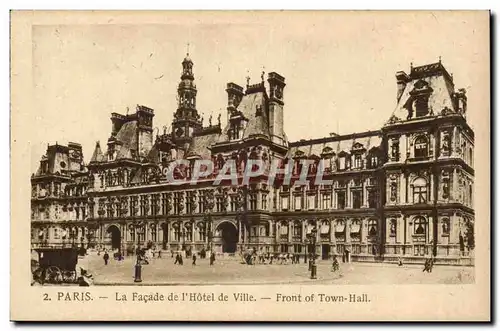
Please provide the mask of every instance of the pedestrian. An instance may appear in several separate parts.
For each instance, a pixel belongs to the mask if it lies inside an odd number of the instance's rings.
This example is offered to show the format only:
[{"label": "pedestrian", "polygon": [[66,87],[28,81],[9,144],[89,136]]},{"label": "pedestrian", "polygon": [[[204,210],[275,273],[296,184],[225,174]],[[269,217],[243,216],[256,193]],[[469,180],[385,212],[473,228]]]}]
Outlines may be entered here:
[{"label": "pedestrian", "polygon": [[196,266],[196,258],[197,260],[196,254],[193,254],[192,257],[192,266]]},{"label": "pedestrian", "polygon": [[428,258],[425,260],[424,267],[425,268],[421,271],[424,272],[429,270],[430,262]]},{"label": "pedestrian", "polygon": [[103,257],[105,265],[108,265],[109,255],[107,251],[105,251],[105,253]]},{"label": "pedestrian", "polygon": [[334,272],[339,270],[339,263],[337,259],[336,255],[333,256],[332,267],[332,271]]},{"label": "pedestrian", "polygon": [[158,252],[158,258],[161,258],[161,251],[162,253],[161,248]]},{"label": "pedestrian", "polygon": [[403,266],[402,258],[400,256],[398,259],[398,266]]},{"label": "pedestrian", "polygon": [[175,251],[171,250],[171,258],[174,258],[174,252]]},{"label": "pedestrian", "polygon": [[178,253],[175,257],[174,265],[179,263],[180,264],[179,254]]},{"label": "pedestrian", "polygon": [[179,254],[179,261],[180,265],[183,265],[183,258],[181,254]]},{"label": "pedestrian", "polygon": [[429,264],[428,271],[430,274],[432,271],[434,262],[434,258],[432,256],[429,260]]},{"label": "pedestrian", "polygon": [[211,252],[210,257],[210,266],[212,266],[214,264],[215,260],[215,256],[214,252]]}]

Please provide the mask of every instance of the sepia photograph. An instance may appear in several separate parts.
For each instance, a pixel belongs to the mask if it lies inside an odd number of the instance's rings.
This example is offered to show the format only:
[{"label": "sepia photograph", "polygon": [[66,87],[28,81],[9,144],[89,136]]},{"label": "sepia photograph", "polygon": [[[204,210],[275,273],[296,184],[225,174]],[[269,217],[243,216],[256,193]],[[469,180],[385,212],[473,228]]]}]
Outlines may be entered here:
[{"label": "sepia photograph", "polygon": [[[489,15],[488,11],[398,12],[76,12],[11,12],[12,74],[12,200],[13,208],[11,258],[20,277],[11,278],[12,286],[30,291],[30,303],[41,307],[17,315],[26,318],[69,320],[60,310],[61,305],[90,302],[112,305],[137,303],[152,304],[197,304],[233,304],[240,314],[224,317],[229,320],[241,318],[247,304],[261,303],[260,320],[328,320],[345,308],[376,312],[389,304],[386,287],[394,297],[408,293],[401,305],[410,305],[416,294],[421,310],[407,311],[402,319],[487,319],[489,315],[490,238],[489,191],[489,98]],[[86,307],[81,310],[99,319],[113,319],[121,308]],[[301,305],[339,305],[338,312],[299,310]],[[159,305],[141,318],[173,320],[161,314]],[[423,303],[441,305],[430,314]],[[375,318],[390,319],[394,303],[385,314]],[[179,310],[175,318],[189,318]],[[353,313],[347,319],[362,320]]]}]

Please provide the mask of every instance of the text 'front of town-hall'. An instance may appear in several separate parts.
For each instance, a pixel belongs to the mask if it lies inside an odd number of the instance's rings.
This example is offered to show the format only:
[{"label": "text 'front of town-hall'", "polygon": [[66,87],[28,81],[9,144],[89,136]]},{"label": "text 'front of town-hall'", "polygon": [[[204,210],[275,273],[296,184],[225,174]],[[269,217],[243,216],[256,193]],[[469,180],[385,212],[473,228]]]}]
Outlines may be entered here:
[{"label": "text 'front of town-hall'", "polygon": [[[165,250],[198,252],[204,249],[227,255],[249,249],[264,253],[292,253],[304,256],[315,251],[322,260],[339,254],[352,261],[396,261],[401,258],[410,263],[422,263],[428,256],[435,256],[437,263],[473,265],[474,239],[474,172],[473,167],[474,133],[466,121],[467,109],[466,90],[455,89],[453,78],[440,62],[411,68],[409,73],[396,72],[395,109],[382,128],[372,131],[289,142],[284,129],[286,79],[274,71],[262,76],[261,82],[252,85],[247,78],[246,88],[234,83],[227,83],[227,116],[210,119],[208,125],[204,125],[196,103],[197,88],[193,71],[193,62],[188,55],[182,62],[182,72],[178,86],[178,106],[169,130],[153,130],[154,110],[138,104],[134,112],[111,114],[111,133],[106,145],[97,144],[89,162],[84,163],[82,145],[75,143],[49,145],[40,162],[39,169],[31,178],[31,247],[99,247],[127,252],[146,245]],[[279,180],[269,184],[266,171],[246,185],[223,181],[218,185],[213,185],[216,175],[230,159],[241,172],[249,160],[260,160],[267,168],[273,161],[294,162],[290,184]],[[166,177],[166,170],[175,160],[188,160],[192,166],[198,160],[211,160],[214,165],[213,173],[195,183],[175,184]],[[331,184],[296,185],[304,158],[325,164],[323,176]],[[192,176],[192,167],[177,168],[176,177],[188,179]],[[317,169],[312,166],[308,175],[312,177]]]}]

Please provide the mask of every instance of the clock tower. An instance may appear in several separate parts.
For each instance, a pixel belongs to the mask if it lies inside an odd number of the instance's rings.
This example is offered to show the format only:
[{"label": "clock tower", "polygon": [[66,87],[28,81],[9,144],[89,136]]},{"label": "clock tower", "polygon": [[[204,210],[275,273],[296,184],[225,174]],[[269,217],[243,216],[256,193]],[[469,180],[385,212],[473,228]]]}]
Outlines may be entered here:
[{"label": "clock tower", "polygon": [[178,107],[174,115],[174,119],[172,125],[172,136],[175,143],[181,147],[185,144],[190,142],[194,132],[202,128],[202,124],[200,116],[196,108],[196,100],[197,90],[194,82],[193,67],[193,63],[189,56],[188,52],[182,63],[182,69],[181,80],[178,86],[178,93],[177,97],[178,103]]}]

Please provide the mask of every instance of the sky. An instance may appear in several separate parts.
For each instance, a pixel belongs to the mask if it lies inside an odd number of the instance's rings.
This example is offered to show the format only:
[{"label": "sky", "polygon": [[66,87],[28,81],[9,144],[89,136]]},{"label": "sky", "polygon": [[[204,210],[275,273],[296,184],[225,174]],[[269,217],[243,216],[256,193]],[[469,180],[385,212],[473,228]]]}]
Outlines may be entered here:
[{"label": "sky", "polygon": [[403,12],[399,13],[377,12],[331,12],[287,13],[268,15],[263,13],[239,14],[239,19],[233,19],[227,12],[218,14],[218,19],[201,13],[184,21],[178,13],[174,20],[167,15],[160,23],[128,24],[114,23],[110,19],[107,24],[46,24],[32,26],[32,39],[33,115],[31,119],[38,129],[31,136],[31,171],[35,172],[48,144],[76,142],[82,143],[85,161],[89,161],[97,140],[104,149],[111,132],[110,113],[115,112],[126,114],[128,106],[132,112],[138,103],[155,110],[153,126],[162,131],[164,126],[170,127],[176,105],[177,85],[180,81],[181,65],[189,44],[189,54],[194,63],[195,82],[198,88],[197,107],[207,125],[210,114],[215,120],[221,112],[224,126],[227,103],[226,84],[231,81],[245,87],[247,75],[251,84],[260,82],[261,73],[274,71],[285,77],[284,106],[284,129],[290,141],[328,136],[332,132],[343,134],[379,129],[389,118],[396,105],[396,71],[410,71],[410,62],[415,66],[437,62],[440,56],[444,66],[452,73],[457,88],[467,88],[469,123],[474,129],[474,105],[484,98],[489,76],[488,58],[489,32],[483,16],[465,12]]}]

